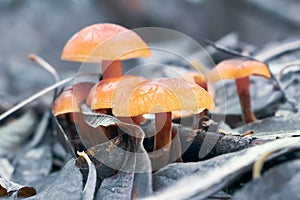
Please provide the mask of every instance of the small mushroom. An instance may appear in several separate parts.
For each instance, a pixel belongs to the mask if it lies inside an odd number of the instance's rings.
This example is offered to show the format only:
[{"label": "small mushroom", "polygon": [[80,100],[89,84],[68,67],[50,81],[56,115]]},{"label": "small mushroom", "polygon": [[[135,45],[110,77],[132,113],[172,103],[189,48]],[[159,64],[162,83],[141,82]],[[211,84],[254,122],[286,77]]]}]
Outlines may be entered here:
[{"label": "small mushroom", "polygon": [[[141,83],[132,88],[128,95],[123,97],[123,98],[126,103],[122,104],[115,104],[112,111],[115,116],[121,116],[126,117],[133,116],[137,116],[145,114],[155,114],[155,124],[154,151],[159,150],[163,150],[165,155],[161,155],[165,158],[169,156],[169,151],[172,139],[172,128],[171,124],[172,116],[172,111],[184,110],[188,110],[195,113],[200,113],[204,108],[213,109],[214,103],[208,92],[197,84],[187,81],[182,78],[159,78],[161,79],[148,80]],[[165,163],[155,163],[159,165],[164,165],[169,160],[164,160]],[[117,99],[114,101],[121,101],[121,99]]]},{"label": "small mushroom", "polygon": [[[61,118],[65,118],[66,123],[68,127],[69,134],[68,137],[71,141],[72,144],[76,146],[77,150],[82,150],[78,145],[81,141],[87,148],[108,140],[106,136],[105,138],[106,130],[102,127],[96,128],[96,129],[89,126],[85,123],[84,118],[81,112],[80,103],[84,101],[93,85],[92,83],[83,82],[75,84],[71,87],[65,89],[56,99],[54,103],[52,108],[52,112],[55,117]],[[77,131],[72,128],[72,126],[75,122]],[[80,142],[77,140],[81,140]]]},{"label": "small mushroom", "polygon": [[194,71],[189,71],[191,72],[184,73],[182,76],[185,80],[196,83],[197,84],[203,88],[207,91],[208,91],[208,88],[206,78],[202,73]]},{"label": "small mushroom", "polygon": [[89,92],[93,85],[92,83],[83,82],[81,83],[75,84],[71,87],[64,89],[62,93],[57,97],[53,105],[52,110],[54,116],[58,116],[59,115],[68,113],[79,112],[81,111],[80,107],[80,103],[84,100],[85,100]]},{"label": "small mushroom", "polygon": [[[188,120],[193,123],[191,124],[190,124],[193,129],[197,129],[201,127],[202,127],[200,123],[202,117],[203,118],[208,119],[209,114],[207,109],[204,109],[201,113],[197,114],[193,114],[189,111],[184,110],[178,111],[173,111],[172,114],[172,118],[174,122],[178,122],[183,118],[193,117],[192,118],[192,120]],[[194,71],[190,71],[183,74],[182,77],[183,78],[186,80],[197,84],[210,93],[210,94],[213,93],[213,89],[211,85],[207,81],[205,75],[200,72]]]},{"label": "small mushroom", "polygon": [[254,75],[269,78],[271,77],[268,67],[264,63],[252,60],[229,59],[218,63],[216,67],[206,75],[207,79],[211,82],[215,82],[224,79],[235,79],[237,90],[239,97],[242,112],[242,116],[245,123],[250,123],[256,121],[254,114],[251,109],[250,95],[249,86],[249,76]]},{"label": "small mushroom", "polygon": [[121,60],[136,58],[141,57],[150,57],[150,51],[148,47],[144,41],[134,32],[121,26],[115,24],[105,23],[102,24],[96,24],[88,26],[82,29],[78,32],[73,35],[66,44],[62,52],[61,58],[64,60],[83,62],[102,63],[102,78],[118,77],[122,76]]}]

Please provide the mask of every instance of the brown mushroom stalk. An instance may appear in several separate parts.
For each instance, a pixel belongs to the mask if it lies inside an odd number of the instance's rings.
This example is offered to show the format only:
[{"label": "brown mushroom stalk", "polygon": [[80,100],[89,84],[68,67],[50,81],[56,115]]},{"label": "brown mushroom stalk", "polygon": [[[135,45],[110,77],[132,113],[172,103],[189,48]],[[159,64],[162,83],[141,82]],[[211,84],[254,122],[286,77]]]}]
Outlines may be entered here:
[{"label": "brown mushroom stalk", "polygon": [[154,140],[154,151],[157,150],[161,149],[171,144],[172,136],[172,113],[170,112],[166,112],[164,113],[156,113],[155,116],[155,130],[156,134]]},{"label": "brown mushroom stalk", "polygon": [[242,117],[245,123],[251,123],[257,120],[251,108],[251,100],[249,88],[250,83],[249,78],[250,77],[242,77],[244,78],[239,78],[235,80],[236,84],[237,91],[239,98],[240,103],[242,111]]},{"label": "brown mushroom stalk", "polygon": [[102,66],[102,79],[117,77],[121,77],[122,75],[122,65],[120,60],[116,60],[112,61],[102,61],[101,68]]}]

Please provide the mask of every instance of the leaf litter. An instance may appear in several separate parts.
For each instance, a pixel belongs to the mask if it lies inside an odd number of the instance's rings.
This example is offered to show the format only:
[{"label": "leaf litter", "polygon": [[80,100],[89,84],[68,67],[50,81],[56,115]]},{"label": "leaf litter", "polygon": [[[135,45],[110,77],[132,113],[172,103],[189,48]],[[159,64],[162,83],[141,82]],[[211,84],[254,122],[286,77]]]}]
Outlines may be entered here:
[{"label": "leaf litter", "polygon": [[25,141],[31,134],[37,122],[37,119],[35,114],[33,110],[28,110],[18,118],[0,127],[0,156],[4,156],[14,151],[18,149],[16,148],[20,148]]},{"label": "leaf litter", "polygon": [[[6,135],[16,130],[22,137],[18,138],[8,137],[10,142],[3,144],[17,152],[24,149],[24,156],[19,156],[11,165],[10,158],[2,160],[8,168],[6,179],[2,179],[0,193],[15,198],[18,194],[34,195],[33,191],[38,193],[30,199],[82,199],[101,198],[105,197],[114,199],[118,197],[154,199],[161,198],[185,199],[218,198],[218,195],[228,198],[238,198],[250,195],[252,191],[270,190],[265,194],[285,195],[292,198],[296,190],[291,184],[297,184],[297,173],[298,165],[297,160],[276,166],[265,172],[260,179],[248,182],[250,186],[243,187],[235,194],[229,194],[221,191],[251,171],[254,163],[262,155],[267,152],[276,152],[281,149],[288,149],[298,148],[299,124],[299,114],[293,114],[288,106],[282,106],[283,102],[280,95],[254,96],[255,105],[259,115],[263,118],[270,116],[270,118],[263,119],[249,125],[240,126],[234,129],[224,124],[213,132],[206,132],[202,130],[194,132],[181,129],[181,141],[186,141],[192,135],[192,148],[188,149],[192,154],[196,162],[178,163],[171,164],[159,170],[152,175],[150,162],[141,140],[130,136],[128,141],[120,136],[103,144],[96,145],[86,151],[95,165],[96,175],[92,165],[88,165],[89,171],[84,181],[84,164],[81,162],[81,169],[77,167],[79,162],[72,159],[66,163],[62,169],[53,170],[52,166],[54,155],[58,155],[62,161],[71,158],[60,151],[55,153],[55,145],[44,142],[40,142],[44,135],[39,135],[34,142],[26,144],[28,148],[21,148],[22,144],[30,137],[38,120],[32,111],[28,110],[9,123],[5,123],[1,128],[0,135],[8,130],[7,126],[11,128]],[[120,123],[112,118],[105,116],[96,116],[90,112],[90,119],[97,120],[89,124],[111,126]],[[117,164],[122,170],[117,171],[101,164],[101,159],[97,157],[100,152],[107,156],[105,162],[111,159],[115,156],[119,156],[120,160],[110,164]],[[298,85],[295,80],[292,84],[282,82],[283,88],[288,88],[286,96],[294,98]],[[287,176],[291,179],[284,179],[276,185],[267,188],[266,182],[276,182],[271,178],[280,177],[283,171],[288,171]],[[142,159],[123,153],[118,155],[120,147],[125,150],[141,152]],[[142,129],[122,124],[125,131],[140,134],[144,134]],[[52,86],[39,95],[54,89],[69,81],[68,79]],[[203,144],[210,140],[215,142],[213,147],[203,148]],[[199,157],[201,148],[212,157]],[[289,111],[289,115],[273,116],[285,109]],[[4,147],[2,156],[7,156],[7,153],[17,155]],[[265,161],[272,161],[279,156],[276,153]],[[243,134],[253,130],[253,134],[249,136],[243,136]],[[19,123],[24,125],[22,131],[18,132]],[[132,173],[137,170],[146,170],[146,173]],[[102,150],[112,146],[111,152]],[[39,170],[35,163],[43,163]],[[12,187],[14,181],[22,184]],[[35,172],[33,177],[26,176],[31,172]],[[102,123],[98,121],[99,117],[103,118]],[[24,191],[19,188],[31,188]],[[291,193],[284,193],[284,188]],[[266,116],[267,109],[271,110]],[[28,116],[29,121],[23,119]],[[225,132],[218,131],[225,128]],[[266,186],[259,188],[259,184]],[[279,186],[283,190],[276,190]],[[297,76],[292,78],[297,81]],[[31,160],[31,164],[25,162]],[[8,189],[13,192],[7,193]],[[271,60],[268,53],[267,58]],[[174,125],[174,129],[179,128]],[[99,181],[98,186],[95,181]],[[155,192],[153,196],[152,188]],[[48,127],[47,123],[44,127]]]},{"label": "leaf litter", "polygon": [[36,195],[28,199],[71,199],[75,200],[78,199],[82,199],[83,195],[82,192],[83,188],[83,184],[82,175],[79,169],[79,168],[76,167],[75,163],[75,159],[70,159],[72,160],[68,161],[61,171],[56,177],[54,181],[43,191],[41,191]]}]

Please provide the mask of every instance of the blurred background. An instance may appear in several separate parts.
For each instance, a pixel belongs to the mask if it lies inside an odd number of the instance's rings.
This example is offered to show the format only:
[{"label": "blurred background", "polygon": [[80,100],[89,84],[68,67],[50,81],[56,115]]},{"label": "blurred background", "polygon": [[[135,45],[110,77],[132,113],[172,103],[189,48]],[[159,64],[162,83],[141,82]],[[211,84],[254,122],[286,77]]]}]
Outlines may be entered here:
[{"label": "blurred background", "polygon": [[259,48],[270,42],[283,40],[288,38],[297,37],[300,30],[300,19],[299,14],[300,2],[296,0],[266,0],[262,1],[258,0],[149,0],[120,0],[116,1],[108,0],[91,0],[87,1],[79,0],[0,0],[0,7],[0,87],[1,95],[9,95],[13,97],[24,98],[55,82],[50,75],[34,63],[28,60],[28,54],[35,53],[51,63],[63,77],[75,74],[81,63],[73,63],[60,60],[61,51],[67,40],[76,32],[85,26],[97,23],[116,23],[129,28],[150,27],[163,27],[179,31],[198,41],[205,38],[215,41],[229,33],[234,32],[238,34],[239,40]]}]

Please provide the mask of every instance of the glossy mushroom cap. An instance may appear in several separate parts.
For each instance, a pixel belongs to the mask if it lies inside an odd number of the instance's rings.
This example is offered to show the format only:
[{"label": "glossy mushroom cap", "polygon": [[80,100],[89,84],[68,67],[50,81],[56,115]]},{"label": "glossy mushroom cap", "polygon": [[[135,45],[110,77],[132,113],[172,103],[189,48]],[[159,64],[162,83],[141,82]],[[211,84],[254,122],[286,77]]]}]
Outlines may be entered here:
[{"label": "glossy mushroom cap", "polygon": [[160,78],[162,79],[148,80],[143,82],[137,85],[130,91],[126,97],[123,97],[123,104],[115,104],[113,108],[113,114],[117,116],[133,116],[145,114],[152,114],[157,113],[170,112],[178,110],[188,110],[197,113],[201,112],[205,108],[210,110],[214,108],[214,104],[213,100],[207,91],[198,85],[194,83],[186,81],[182,78]]},{"label": "glossy mushroom cap", "polygon": [[74,112],[80,112],[80,104],[86,97],[93,85],[92,83],[78,83],[69,88],[65,89],[58,97],[55,101],[52,108],[52,111],[55,117],[56,116],[63,114]]},{"label": "glossy mushroom cap", "polygon": [[142,39],[134,32],[121,26],[114,24],[104,23],[106,24],[95,24],[84,28],[72,36],[66,44],[62,52],[61,59],[65,60],[83,62],[94,62],[98,63],[104,60],[121,60],[134,58],[141,57],[150,57],[150,51],[148,47]]},{"label": "glossy mushroom cap", "polygon": [[215,82],[224,79],[236,79],[246,77],[252,75],[263,76],[261,77],[269,78],[272,76],[271,75],[268,68],[264,63],[252,60],[251,60],[228,59],[221,62],[212,70],[206,75],[207,79],[211,82]]},{"label": "glossy mushroom cap", "polygon": [[128,95],[128,90],[138,84],[146,80],[144,77],[140,76],[121,76],[123,77],[110,78],[104,79],[98,82],[91,90],[87,98],[86,102],[89,107],[93,110],[106,109],[112,108],[113,106],[113,99],[117,96],[118,99],[120,99],[120,102],[114,102],[122,104],[122,100],[124,96]]}]

